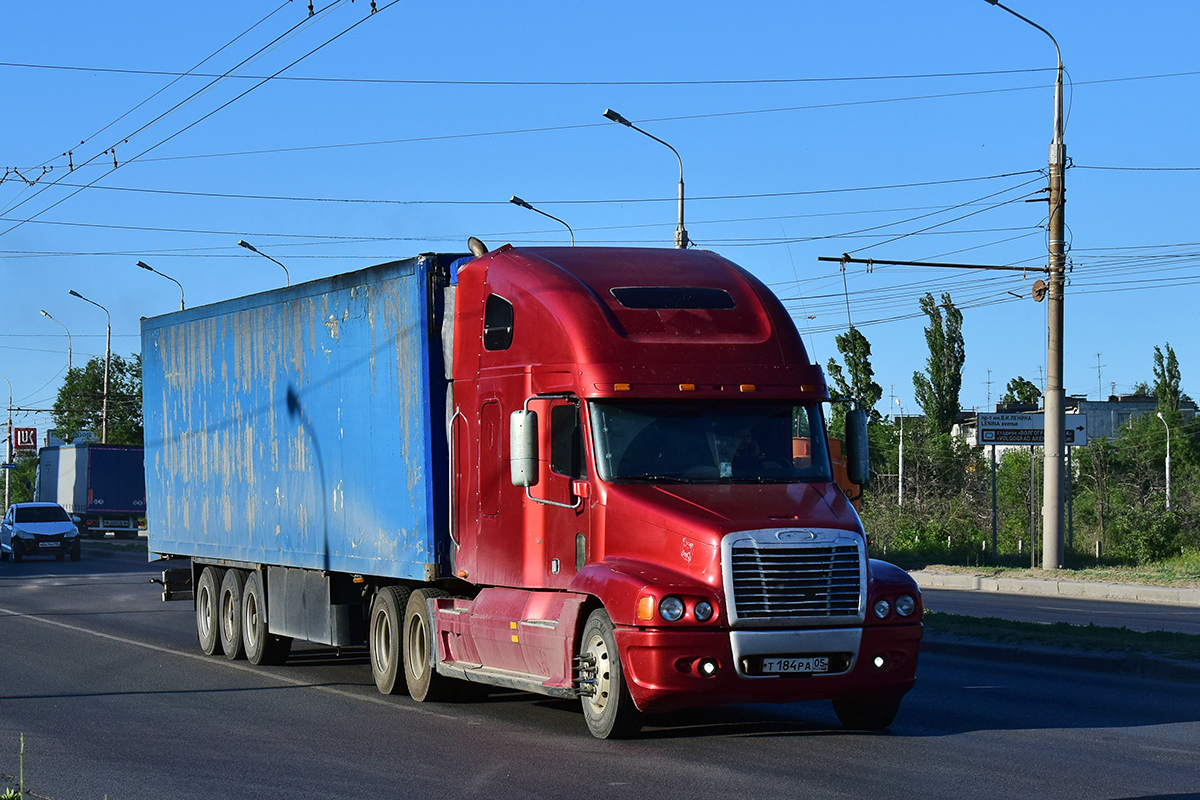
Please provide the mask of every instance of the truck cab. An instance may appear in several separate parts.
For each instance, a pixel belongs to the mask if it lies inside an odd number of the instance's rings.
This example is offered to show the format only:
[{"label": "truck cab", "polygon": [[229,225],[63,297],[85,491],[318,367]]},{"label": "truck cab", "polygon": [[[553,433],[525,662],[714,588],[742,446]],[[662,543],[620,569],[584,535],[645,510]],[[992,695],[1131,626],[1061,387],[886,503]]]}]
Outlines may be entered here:
[{"label": "truck cab", "polygon": [[440,675],[583,697],[589,725],[597,736],[619,735],[636,728],[640,713],[713,703],[833,699],[843,720],[856,727],[886,727],[913,681],[921,630],[920,591],[902,570],[869,559],[862,525],[852,504],[834,481],[821,408],[830,399],[822,372],[810,359],[784,307],[768,289],[746,271],[712,252],[673,250],[504,247],[459,266],[453,300],[452,385],[448,414],[452,503],[450,569],[479,592],[471,598],[432,600],[433,660]]}]

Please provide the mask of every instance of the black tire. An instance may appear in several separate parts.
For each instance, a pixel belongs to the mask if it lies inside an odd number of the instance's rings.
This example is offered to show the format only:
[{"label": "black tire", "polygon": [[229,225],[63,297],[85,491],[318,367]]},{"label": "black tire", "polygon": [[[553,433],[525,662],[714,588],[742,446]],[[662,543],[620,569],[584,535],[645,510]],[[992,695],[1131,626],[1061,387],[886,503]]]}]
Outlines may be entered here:
[{"label": "black tire", "polygon": [[867,695],[858,697],[833,699],[833,706],[836,714],[844,727],[851,730],[876,732],[885,730],[891,725],[898,713],[902,696],[892,695]]},{"label": "black tire", "polygon": [[379,691],[384,694],[403,694],[408,690],[402,674],[403,652],[403,614],[412,591],[406,587],[388,586],[377,591],[372,603],[368,632],[369,654],[374,680]]},{"label": "black tire", "polygon": [[10,556],[10,552],[0,550],[0,562],[5,562],[9,561]]},{"label": "black tire", "polygon": [[24,548],[20,541],[14,537],[11,544],[12,552],[12,558],[15,563],[18,563],[22,561],[24,556]]},{"label": "black tire", "polygon": [[81,546],[77,541],[74,546],[71,550],[70,555],[71,560],[76,562],[81,560]]},{"label": "black tire", "polygon": [[247,660],[255,666],[284,664],[290,652],[293,639],[269,633],[268,625],[269,618],[266,593],[261,572],[257,570],[251,572],[245,582],[242,600],[242,620],[241,624],[243,644]]},{"label": "black tire", "polygon": [[202,571],[198,580],[194,597],[197,633],[201,649],[207,655],[215,655],[220,648],[218,608],[223,571],[216,567],[206,566]]},{"label": "black tire", "polygon": [[629,693],[615,639],[613,624],[604,609],[596,609],[588,618],[583,629],[579,650],[582,659],[594,661],[596,676],[592,695],[580,696],[586,722],[592,735],[600,739],[618,739],[634,737],[640,730],[643,721],[641,712],[636,708]]},{"label": "black tire", "polygon": [[245,573],[237,569],[230,569],[225,572],[221,585],[218,606],[218,628],[222,651],[229,660],[237,660],[245,657],[242,632],[242,603],[245,581]]},{"label": "black tire", "polygon": [[444,702],[455,698],[458,680],[438,674],[431,662],[431,655],[434,645],[428,607],[428,599],[450,597],[448,593],[439,589],[423,588],[412,592],[406,606],[403,631],[403,660],[408,693],[415,701]]}]

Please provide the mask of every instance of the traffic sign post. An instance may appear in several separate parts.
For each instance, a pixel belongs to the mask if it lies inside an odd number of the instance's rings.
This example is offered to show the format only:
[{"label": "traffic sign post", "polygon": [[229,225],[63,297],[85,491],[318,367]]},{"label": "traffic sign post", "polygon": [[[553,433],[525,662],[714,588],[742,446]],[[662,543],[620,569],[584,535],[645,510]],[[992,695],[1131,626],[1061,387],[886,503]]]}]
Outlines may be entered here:
[{"label": "traffic sign post", "polygon": [[[1033,495],[1033,451],[1035,446],[1044,445],[1045,432],[1044,414],[995,413],[978,415],[975,442],[978,446],[991,445],[993,555],[998,555],[998,513],[996,493],[996,446],[1029,446],[1031,455],[1031,499]],[[1063,440],[1066,446],[1069,471],[1070,447],[1087,445],[1087,417],[1082,414],[1065,415],[1065,427]],[[1036,564],[1036,516],[1031,505],[1031,552],[1032,566]],[[1071,495],[1068,483],[1067,502],[1068,526],[1071,518]]]}]

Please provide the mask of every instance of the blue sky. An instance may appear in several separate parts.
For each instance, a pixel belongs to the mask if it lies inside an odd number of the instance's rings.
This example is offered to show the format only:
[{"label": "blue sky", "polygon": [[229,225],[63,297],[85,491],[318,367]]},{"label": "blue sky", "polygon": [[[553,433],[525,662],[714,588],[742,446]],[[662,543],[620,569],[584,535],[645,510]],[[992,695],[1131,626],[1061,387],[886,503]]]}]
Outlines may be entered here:
[{"label": "blue sky", "polygon": [[[0,270],[7,289],[0,362],[19,408],[49,408],[66,368],[67,335],[41,309],[69,327],[76,365],[104,351],[104,313],[66,293],[72,288],[111,311],[114,353],[138,350],[138,319],[178,309],[176,284],[134,267],[141,259],[184,285],[188,307],[276,287],[284,280],[280,267],[235,245],[242,238],[286,264],[294,283],[429,251],[463,251],[471,234],[490,244],[566,244],[565,228],[505,201],[515,194],[570,223],[580,244],[671,246],[679,165],[667,148],[601,117],[609,106],[675,147],[684,159],[688,230],[695,243],[745,265],[783,297],[816,360],[825,364],[849,318],[871,340],[884,405],[914,413],[912,377],[927,357],[918,297],[948,291],[965,313],[964,407],[985,408],[1017,374],[1039,383],[1045,363],[1045,306],[1027,297],[1037,274],[851,266],[845,275],[819,255],[1044,267],[1046,208],[1042,193],[1052,125],[1054,48],[1046,35],[982,0],[744,3],[396,2],[318,2],[312,19],[304,2],[64,2],[3,5],[0,80],[6,118],[0,129]],[[1170,342],[1179,356],[1184,389],[1196,397],[1200,352],[1194,313],[1200,281],[1200,148],[1195,130],[1200,61],[1194,48],[1200,5],[1010,1],[1009,5],[1055,34],[1067,69],[1067,219],[1072,270],[1066,296],[1066,392],[1095,398],[1151,378],[1153,346]],[[18,412],[14,424],[47,427],[47,414]]]}]

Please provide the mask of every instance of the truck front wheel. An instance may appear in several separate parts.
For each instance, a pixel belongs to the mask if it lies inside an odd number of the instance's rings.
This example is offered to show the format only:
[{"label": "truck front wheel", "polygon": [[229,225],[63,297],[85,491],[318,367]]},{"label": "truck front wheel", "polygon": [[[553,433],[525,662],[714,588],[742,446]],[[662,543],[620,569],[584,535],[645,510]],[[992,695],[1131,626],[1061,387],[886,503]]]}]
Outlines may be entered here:
[{"label": "truck front wheel", "polygon": [[431,632],[433,628],[429,615],[428,599],[449,597],[448,593],[438,589],[425,588],[414,591],[408,599],[405,617],[403,651],[406,681],[410,695],[414,700],[436,702],[449,700],[454,692],[453,679],[438,674],[433,664],[432,651],[434,641]]},{"label": "truck front wheel", "polygon": [[898,713],[902,697],[901,695],[867,695],[858,697],[834,699],[833,704],[835,712],[843,726],[850,730],[865,731],[883,731],[891,725]]},{"label": "truck front wheel", "polygon": [[411,590],[398,586],[387,586],[377,592],[372,603],[369,627],[369,648],[372,671],[377,688],[382,694],[402,694],[407,688],[401,672],[402,656],[402,620]]},{"label": "truck front wheel", "polygon": [[225,574],[221,586],[218,609],[219,631],[221,646],[226,657],[232,661],[245,657],[242,630],[242,600],[244,591],[245,575],[240,569],[228,569]]},{"label": "truck front wheel", "polygon": [[596,609],[588,618],[583,630],[580,649],[581,672],[590,676],[590,694],[582,694],[581,699],[585,719],[592,735],[601,739],[616,739],[633,737],[641,730],[642,715],[633,703],[623,673],[611,620],[603,609]]}]

